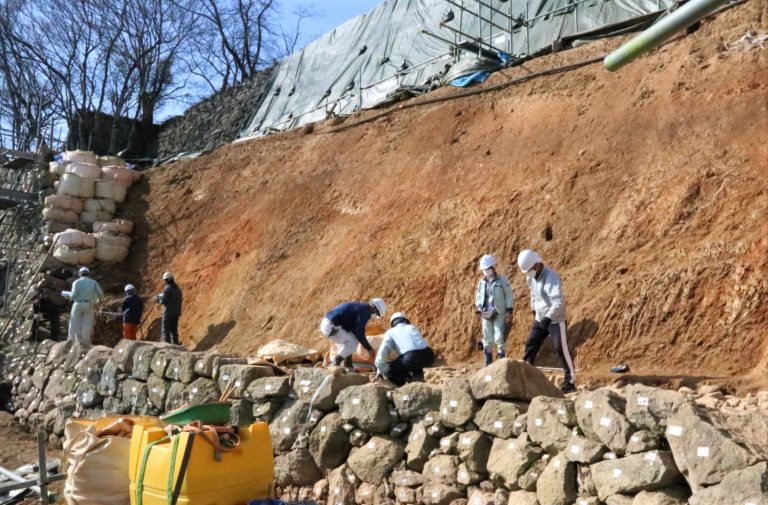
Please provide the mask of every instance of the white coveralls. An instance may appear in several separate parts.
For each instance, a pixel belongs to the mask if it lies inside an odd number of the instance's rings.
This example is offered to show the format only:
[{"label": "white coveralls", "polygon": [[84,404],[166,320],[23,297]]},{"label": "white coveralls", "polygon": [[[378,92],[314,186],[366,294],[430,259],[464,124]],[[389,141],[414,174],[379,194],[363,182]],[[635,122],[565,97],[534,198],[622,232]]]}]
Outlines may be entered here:
[{"label": "white coveralls", "polygon": [[321,334],[335,343],[335,354],[344,358],[351,356],[356,352],[359,342],[354,334],[340,327],[336,327],[329,319],[323,318],[320,327]]},{"label": "white coveralls", "polygon": [[104,297],[103,291],[97,281],[88,277],[81,277],[73,283],[71,294],[71,298],[73,302],[68,331],[68,340],[81,343],[90,344],[93,328],[95,303]]}]

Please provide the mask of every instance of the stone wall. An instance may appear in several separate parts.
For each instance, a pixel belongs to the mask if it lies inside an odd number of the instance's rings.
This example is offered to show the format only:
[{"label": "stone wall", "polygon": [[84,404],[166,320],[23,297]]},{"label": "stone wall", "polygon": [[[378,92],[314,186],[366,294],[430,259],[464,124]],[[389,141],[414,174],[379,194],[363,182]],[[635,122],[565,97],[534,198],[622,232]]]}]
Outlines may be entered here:
[{"label": "stone wall", "polygon": [[260,73],[251,79],[210,97],[191,107],[184,115],[173,118],[160,125],[159,146],[158,159],[165,159],[184,152],[190,153],[209,150],[230,142],[238,138],[241,131],[249,119],[271,79],[274,69],[270,68]]},{"label": "stone wall", "polygon": [[17,419],[31,429],[46,429],[53,444],[61,444],[65,420],[71,416],[98,417],[107,412],[157,415],[187,403],[198,403],[217,399],[223,390],[231,389],[233,423],[269,422],[275,456],[276,487],[283,501],[314,499],[330,505],[379,504],[473,505],[583,505],[768,504],[768,393],[742,399],[728,397],[716,389],[668,391],[638,385],[581,392],[564,397],[538,370],[522,362],[504,359],[466,378],[449,379],[439,387],[415,382],[398,389],[368,383],[368,377],[317,368],[298,368],[292,376],[277,376],[271,366],[249,365],[243,358],[185,351],[180,347],[144,342],[121,341],[114,349],[102,346],[89,347],[67,342],[24,342],[9,356],[3,375],[11,381]]}]

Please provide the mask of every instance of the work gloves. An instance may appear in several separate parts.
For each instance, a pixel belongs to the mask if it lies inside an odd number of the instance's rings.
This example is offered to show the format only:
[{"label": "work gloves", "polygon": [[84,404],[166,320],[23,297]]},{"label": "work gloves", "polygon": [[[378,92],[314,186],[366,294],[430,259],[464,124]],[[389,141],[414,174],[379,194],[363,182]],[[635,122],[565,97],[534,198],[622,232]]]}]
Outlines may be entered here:
[{"label": "work gloves", "polygon": [[541,320],[540,324],[540,328],[544,330],[548,330],[551,323],[551,319],[547,317],[545,317]]}]

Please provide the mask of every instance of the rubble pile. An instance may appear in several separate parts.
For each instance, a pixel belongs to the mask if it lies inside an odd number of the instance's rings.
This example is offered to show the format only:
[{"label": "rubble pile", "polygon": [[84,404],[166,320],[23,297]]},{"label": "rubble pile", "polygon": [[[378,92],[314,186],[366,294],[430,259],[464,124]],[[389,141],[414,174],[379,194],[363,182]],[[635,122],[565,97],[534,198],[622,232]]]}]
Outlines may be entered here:
[{"label": "rubble pile", "polygon": [[60,444],[67,416],[99,417],[106,412],[157,415],[188,403],[199,403],[218,399],[223,390],[231,390],[233,422],[241,425],[261,420],[269,423],[275,454],[276,485],[284,501],[311,499],[334,505],[366,504],[487,505],[500,503],[553,505],[762,504],[768,501],[768,392],[740,399],[725,395],[716,388],[665,390],[640,385],[584,391],[564,397],[539,370],[523,362],[504,359],[465,378],[449,378],[439,387],[416,382],[397,389],[369,383],[367,376],[334,372],[319,368],[298,368],[292,376],[277,376],[275,368],[231,356],[189,352],[178,346],[124,340],[113,349],[66,342],[24,342],[10,357],[3,374],[11,383],[17,419],[31,429],[46,429],[53,444]]}]

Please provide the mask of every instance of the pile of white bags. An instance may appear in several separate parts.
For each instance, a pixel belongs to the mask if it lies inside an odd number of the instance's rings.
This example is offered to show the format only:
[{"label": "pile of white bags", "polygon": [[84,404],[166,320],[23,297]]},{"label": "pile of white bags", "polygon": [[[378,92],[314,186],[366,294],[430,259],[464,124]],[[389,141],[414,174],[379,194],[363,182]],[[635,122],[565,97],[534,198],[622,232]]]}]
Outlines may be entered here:
[{"label": "pile of white bags", "polygon": [[94,234],[96,244],[95,257],[97,260],[105,263],[118,263],[124,261],[127,257],[129,253],[132,240],[130,236],[118,233],[101,231]]},{"label": "pile of white bags", "polygon": [[48,222],[52,222],[59,223],[63,225],[71,225],[78,222],[80,213],[84,207],[81,199],[64,195],[50,195],[45,198],[45,206],[43,212],[43,219]]},{"label": "pile of white bags", "polygon": [[68,229],[63,232],[55,234],[53,238],[53,257],[64,263],[70,265],[87,265],[93,263],[96,253],[96,240],[93,235],[73,229]]}]

